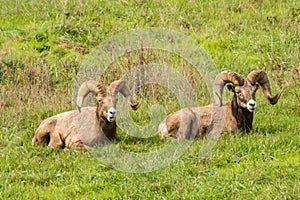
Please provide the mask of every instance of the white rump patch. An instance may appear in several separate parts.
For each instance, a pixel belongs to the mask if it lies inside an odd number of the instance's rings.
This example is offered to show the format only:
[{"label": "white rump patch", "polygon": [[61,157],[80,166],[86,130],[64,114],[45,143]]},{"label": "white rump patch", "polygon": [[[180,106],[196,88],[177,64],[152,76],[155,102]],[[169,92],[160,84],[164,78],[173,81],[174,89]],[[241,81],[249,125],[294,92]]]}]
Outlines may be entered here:
[{"label": "white rump patch", "polygon": [[166,125],[166,124],[163,120],[162,124],[161,122],[158,128],[159,133],[160,131],[160,136],[163,137],[167,135],[168,133]]}]

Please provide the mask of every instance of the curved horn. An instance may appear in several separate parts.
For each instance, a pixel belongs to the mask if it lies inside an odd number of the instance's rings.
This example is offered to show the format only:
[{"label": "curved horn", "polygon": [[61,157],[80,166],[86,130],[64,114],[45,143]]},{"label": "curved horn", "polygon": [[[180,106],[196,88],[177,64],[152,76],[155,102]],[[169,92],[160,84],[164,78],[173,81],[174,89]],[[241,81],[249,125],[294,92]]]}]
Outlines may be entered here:
[{"label": "curved horn", "polygon": [[243,85],[244,83],[244,79],[238,74],[234,72],[228,71],[224,71],[222,72],[216,76],[214,83],[213,89],[214,101],[216,105],[221,106],[222,106],[222,99],[223,89],[226,83],[232,83],[235,85]]},{"label": "curved horn", "polygon": [[134,102],[129,88],[126,83],[126,81],[122,80],[118,80],[113,82],[112,82],[109,87],[112,92],[113,96],[116,97],[118,92],[119,92],[126,98],[128,103],[129,103],[133,110],[137,110],[140,107],[141,103],[141,99],[140,101],[136,103]]},{"label": "curved horn", "polygon": [[77,99],[76,101],[76,105],[80,113],[82,105],[85,97],[90,93],[96,94],[95,89],[96,89],[98,84],[99,84],[98,82],[93,80],[88,80],[90,81],[85,81],[80,87],[78,91]]},{"label": "curved horn", "polygon": [[282,92],[289,86],[287,85],[280,89],[278,93],[273,97],[272,96],[271,89],[268,77],[266,73],[264,71],[260,70],[255,70],[251,72],[250,72],[247,77],[248,81],[253,85],[257,83],[260,85],[265,96],[272,105],[276,104],[280,97]]}]

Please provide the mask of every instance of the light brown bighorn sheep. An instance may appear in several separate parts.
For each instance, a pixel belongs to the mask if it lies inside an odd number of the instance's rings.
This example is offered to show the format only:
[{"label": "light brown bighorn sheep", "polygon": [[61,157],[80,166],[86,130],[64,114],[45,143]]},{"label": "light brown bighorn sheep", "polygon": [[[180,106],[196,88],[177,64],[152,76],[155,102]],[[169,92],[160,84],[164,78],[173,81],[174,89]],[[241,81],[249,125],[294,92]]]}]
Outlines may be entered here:
[{"label": "light brown bighorn sheep", "polygon": [[[260,85],[264,94],[264,95],[272,105],[276,104],[279,99],[281,94],[287,86],[283,87],[274,97],[272,97],[270,85],[267,74],[261,70],[255,70],[248,74],[247,79],[234,72],[228,71],[224,71],[217,75],[214,82],[213,92],[215,103],[204,107],[185,108],[178,111],[167,116],[159,126],[160,137],[170,136],[177,138],[192,138],[203,137],[205,133],[209,134],[213,137],[217,137],[224,132],[236,132],[239,130],[248,132],[252,129],[253,113],[256,107],[255,94]],[[222,97],[223,89],[226,84],[228,89],[234,93],[232,101],[222,103]]]},{"label": "light brown bighorn sheep", "polygon": [[[32,141],[32,146],[36,143],[40,144],[46,141],[49,147],[68,148],[72,147],[79,149],[85,148],[89,149],[104,142],[106,138],[111,140],[117,138],[116,125],[116,105],[118,100],[117,95],[119,91],[123,95],[134,110],[138,109],[141,103],[141,101],[134,103],[129,89],[125,81],[119,80],[112,82],[109,87],[101,84],[96,81],[91,80],[85,82],[80,86],[77,97],[77,102],[76,102],[78,110],[73,110],[56,115],[44,120],[37,129]],[[84,99],[90,92],[96,95],[97,103],[97,107],[89,107],[81,108],[83,103]]]}]

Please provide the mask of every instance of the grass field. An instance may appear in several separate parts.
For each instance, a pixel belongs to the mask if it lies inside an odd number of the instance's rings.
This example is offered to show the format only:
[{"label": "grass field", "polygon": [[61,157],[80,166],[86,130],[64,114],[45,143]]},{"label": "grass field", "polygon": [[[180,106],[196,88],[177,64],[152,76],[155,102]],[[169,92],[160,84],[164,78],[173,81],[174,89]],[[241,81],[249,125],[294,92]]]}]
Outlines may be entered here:
[{"label": "grass field", "polygon": [[[300,65],[300,6],[298,1],[289,0],[285,1],[260,0],[247,2],[223,0],[195,1],[169,1],[163,2],[142,0],[102,1],[90,0],[38,1],[20,0],[8,1],[0,0],[0,170],[0,199],[267,199],[300,199]],[[198,156],[206,140],[195,140],[180,157],[164,168],[147,173],[130,173],[106,167],[87,151],[50,149],[43,146],[31,146],[31,140],[36,129],[42,120],[53,115],[73,108],[72,100],[74,80],[82,63],[86,58],[100,43],[117,34],[136,29],[152,27],[164,28],[181,32],[196,41],[211,58],[217,71],[228,69],[245,76],[253,69],[263,69],[268,73],[273,93],[287,82],[291,85],[283,94],[276,106],[269,105],[261,92],[257,93],[258,107],[255,112],[254,129],[248,134],[243,133],[223,135],[205,157]],[[98,78],[106,83],[118,78],[131,67],[151,63],[161,63],[172,67],[186,78],[196,92],[199,105],[209,104],[211,100],[200,74],[195,73],[191,64],[179,56],[165,51],[142,50],[128,53],[109,65],[109,73]],[[143,105],[136,113],[130,113],[134,120],[143,125],[148,124],[151,117],[147,113],[153,104],[158,103],[164,107],[167,113],[175,111],[180,107],[171,93],[155,86],[147,86],[135,96],[143,98]],[[115,145],[132,152],[149,152],[162,147],[171,140],[160,140],[158,135],[144,139],[134,138],[119,130],[119,138]],[[232,95],[226,92],[226,98],[230,99]]]}]

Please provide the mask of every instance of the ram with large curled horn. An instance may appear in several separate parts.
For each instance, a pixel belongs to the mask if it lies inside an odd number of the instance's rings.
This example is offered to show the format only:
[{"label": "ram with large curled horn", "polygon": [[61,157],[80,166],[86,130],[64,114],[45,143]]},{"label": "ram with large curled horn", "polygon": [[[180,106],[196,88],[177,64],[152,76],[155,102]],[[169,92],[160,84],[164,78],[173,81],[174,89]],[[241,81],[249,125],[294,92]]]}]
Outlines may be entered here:
[{"label": "ram with large curled horn", "polygon": [[[253,117],[253,112],[257,105],[255,98],[256,91],[261,88],[264,95],[272,105],[276,104],[287,85],[282,88],[275,96],[272,96],[269,80],[267,74],[261,70],[253,70],[245,79],[237,73],[229,71],[224,71],[217,75],[215,79],[213,89],[214,103],[210,105],[202,107],[186,108],[180,110],[167,116],[159,126],[159,130],[161,137],[169,136],[177,138],[193,138],[202,137],[206,134],[213,137],[217,137],[224,132],[231,132],[244,131],[248,132],[252,129]],[[222,102],[223,87],[226,85],[228,89],[234,93],[233,99],[228,102]]]},{"label": "ram with large curled horn", "polygon": [[[85,149],[89,149],[94,147],[99,144],[103,144],[106,139],[112,140],[117,138],[116,125],[116,107],[118,100],[118,94],[119,92],[124,96],[131,107],[134,110],[138,109],[141,104],[141,100],[137,103],[134,102],[130,91],[125,81],[119,80],[112,82],[109,87],[108,87],[93,80],[90,80],[83,83],[79,88],[76,103],[78,110],[73,110],[56,115],[42,121],[35,134],[32,140],[32,146],[36,143],[47,143],[49,147]],[[96,107],[81,107],[85,98],[89,93],[93,93],[96,97],[97,103]]]}]

